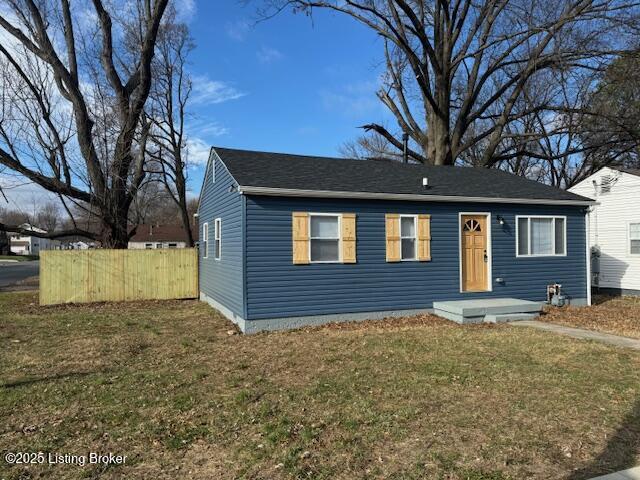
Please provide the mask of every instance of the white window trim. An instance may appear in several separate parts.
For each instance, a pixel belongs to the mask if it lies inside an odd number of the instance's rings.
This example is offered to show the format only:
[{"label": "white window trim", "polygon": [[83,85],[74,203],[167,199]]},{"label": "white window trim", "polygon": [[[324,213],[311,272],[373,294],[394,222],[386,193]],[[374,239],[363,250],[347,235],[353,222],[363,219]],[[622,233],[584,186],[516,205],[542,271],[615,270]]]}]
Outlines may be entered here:
[{"label": "white window trim", "polygon": [[[222,254],[221,229],[221,217],[214,219],[214,259],[220,262]],[[219,245],[219,257],[218,254],[218,249],[216,249],[216,241]]]},{"label": "white window trim", "polygon": [[211,165],[211,171],[212,179],[212,183],[215,183],[216,179],[216,159],[215,156],[212,160]]},{"label": "white window trim", "polygon": [[640,240],[640,237],[636,238],[631,238],[631,225],[634,224],[640,224],[640,220],[636,221],[634,221],[628,222],[627,231],[627,252],[629,256],[637,257],[640,256],[640,253],[632,253],[631,250],[631,241],[634,240]]},{"label": "white window trim", "polygon": [[458,235],[459,271],[459,293],[479,293],[463,290],[462,245],[462,241],[463,230],[462,217],[464,216],[481,215],[486,217],[487,258],[487,288],[486,292],[493,292],[492,249],[492,216],[490,212],[471,212],[467,211],[458,213]]},{"label": "white window trim", "polygon": [[[413,214],[400,214],[399,224],[400,244],[400,262],[411,262],[418,261],[418,257],[417,253],[418,247],[418,232],[417,215]],[[402,259],[402,239],[414,239],[414,258]],[[412,237],[402,235],[402,218],[413,218],[414,224],[414,236]]]},{"label": "white window trim", "polygon": [[203,250],[203,259],[207,259],[208,257],[209,241],[209,223],[207,222],[202,225],[203,231],[203,242],[205,246]]},{"label": "white window trim", "polygon": [[[342,213],[322,213],[308,212],[308,227],[309,237],[308,256],[310,264],[329,264],[342,263],[342,244],[341,240],[342,222]],[[324,216],[337,217],[338,221],[338,234],[337,238],[317,237],[312,237],[311,232],[311,218],[314,216]],[[313,239],[326,240],[338,240],[338,260],[315,261],[311,259],[311,244]]]},{"label": "white window trim", "polygon": [[[517,258],[531,258],[554,257],[567,257],[567,217],[558,215],[516,215],[515,219],[516,225],[515,227],[516,231],[515,246]],[[520,254],[519,249],[519,219],[524,218],[528,219],[528,231],[527,248],[528,252],[531,252],[531,230],[530,223],[531,219],[553,219],[552,226],[553,226],[552,239],[552,254]],[[563,219],[564,231],[564,250],[563,248],[564,253],[560,254],[555,253],[556,251],[556,239],[555,230],[556,226],[555,219]]]}]

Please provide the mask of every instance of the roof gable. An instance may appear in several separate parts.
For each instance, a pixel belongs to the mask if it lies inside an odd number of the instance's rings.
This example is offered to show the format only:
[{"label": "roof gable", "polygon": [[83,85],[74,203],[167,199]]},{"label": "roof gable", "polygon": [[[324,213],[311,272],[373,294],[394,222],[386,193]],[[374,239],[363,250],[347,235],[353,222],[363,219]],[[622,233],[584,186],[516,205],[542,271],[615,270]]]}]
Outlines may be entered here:
[{"label": "roof gable", "polygon": [[[284,194],[296,191],[301,196],[321,196],[350,197],[357,196],[375,198],[381,195],[396,196],[400,199],[467,201],[509,201],[513,202],[585,204],[592,203],[590,199],[499,170],[482,168],[406,164],[389,160],[369,160],[345,159],[238,150],[214,147],[218,156],[243,191],[248,193],[277,194],[276,190]],[[423,188],[423,178],[428,178],[428,188]]]}]

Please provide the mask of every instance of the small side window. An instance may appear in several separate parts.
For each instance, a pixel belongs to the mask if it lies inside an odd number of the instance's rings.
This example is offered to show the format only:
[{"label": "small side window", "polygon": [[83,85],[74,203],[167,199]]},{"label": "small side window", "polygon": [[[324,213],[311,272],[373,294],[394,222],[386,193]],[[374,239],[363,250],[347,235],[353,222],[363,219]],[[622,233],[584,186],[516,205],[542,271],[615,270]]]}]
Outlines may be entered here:
[{"label": "small side window", "polygon": [[416,223],[416,215],[401,215],[400,218],[401,256],[401,260],[416,260],[416,236],[417,232]]},{"label": "small side window", "polygon": [[633,255],[640,255],[640,223],[629,223],[629,253]]},{"label": "small side window", "polygon": [[221,260],[221,219],[219,218],[215,220],[214,227],[214,256],[216,260]]},{"label": "small side window", "polygon": [[201,245],[202,245],[203,258],[208,258],[208,223],[204,223],[203,225]]}]

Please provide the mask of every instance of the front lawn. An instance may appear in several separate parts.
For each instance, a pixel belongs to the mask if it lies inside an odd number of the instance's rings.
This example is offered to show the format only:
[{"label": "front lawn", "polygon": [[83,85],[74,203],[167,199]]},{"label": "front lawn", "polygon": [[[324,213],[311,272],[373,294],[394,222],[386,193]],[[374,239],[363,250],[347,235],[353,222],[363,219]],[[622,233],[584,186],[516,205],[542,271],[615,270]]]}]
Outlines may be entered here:
[{"label": "front lawn", "polygon": [[559,309],[555,308],[549,310],[541,319],[548,322],[593,330],[640,339],[640,297],[626,296],[594,296],[593,301],[594,305],[590,307],[568,307]]},{"label": "front lawn", "polygon": [[0,452],[33,451],[80,454],[94,451],[128,456],[124,466],[9,466],[0,459],[0,478],[132,478],[167,479],[186,478],[467,479],[582,479],[635,465],[640,459],[640,353],[530,329],[505,326],[460,326],[427,316],[410,319],[247,336],[229,334],[233,327],[202,302],[187,301],[39,308],[33,293],[0,293]]}]

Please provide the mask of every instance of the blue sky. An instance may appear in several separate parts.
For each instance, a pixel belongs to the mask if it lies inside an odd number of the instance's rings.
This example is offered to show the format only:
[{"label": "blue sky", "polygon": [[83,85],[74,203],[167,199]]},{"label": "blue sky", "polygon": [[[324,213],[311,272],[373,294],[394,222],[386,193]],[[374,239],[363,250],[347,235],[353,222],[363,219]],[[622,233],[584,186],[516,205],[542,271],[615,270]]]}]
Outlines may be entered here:
[{"label": "blue sky", "polygon": [[[244,3],[229,0],[218,2],[197,2],[188,16],[196,47],[191,58],[190,71],[194,78],[192,112],[194,116],[189,125],[191,137],[190,152],[193,162],[204,161],[205,146],[216,145],[234,148],[335,156],[341,144],[356,137],[361,131],[357,127],[370,121],[389,122],[389,117],[375,95],[381,70],[382,42],[371,32],[348,17],[325,11],[315,11],[312,20],[303,14],[285,11],[273,18],[256,24],[256,12],[259,2]],[[203,167],[198,165],[190,173],[191,193],[198,194]]]}]

